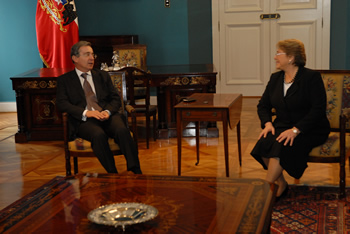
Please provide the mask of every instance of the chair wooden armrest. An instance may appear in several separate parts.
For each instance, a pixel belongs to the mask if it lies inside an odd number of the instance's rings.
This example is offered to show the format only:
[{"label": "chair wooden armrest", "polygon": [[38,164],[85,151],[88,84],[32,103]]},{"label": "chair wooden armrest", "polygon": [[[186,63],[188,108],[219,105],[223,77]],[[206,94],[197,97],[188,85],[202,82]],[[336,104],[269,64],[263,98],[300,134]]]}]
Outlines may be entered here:
[{"label": "chair wooden armrest", "polygon": [[136,115],[136,111],[134,107],[130,105],[126,104],[128,105],[125,105],[125,109],[127,112],[129,118],[130,116],[131,120],[131,124],[130,128],[133,134],[134,141],[137,143],[138,142],[137,135],[137,128]]},{"label": "chair wooden armrest", "polygon": [[130,105],[126,105],[125,108],[128,113],[128,114],[133,115],[131,114],[135,113],[135,108],[134,107]]}]

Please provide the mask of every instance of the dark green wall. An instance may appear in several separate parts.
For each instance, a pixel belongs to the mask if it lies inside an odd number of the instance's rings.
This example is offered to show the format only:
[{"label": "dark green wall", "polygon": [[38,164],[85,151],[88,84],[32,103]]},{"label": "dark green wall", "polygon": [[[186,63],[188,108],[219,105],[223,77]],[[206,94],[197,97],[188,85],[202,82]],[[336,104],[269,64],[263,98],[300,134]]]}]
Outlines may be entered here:
[{"label": "dark green wall", "polygon": [[[171,0],[171,8],[164,8],[164,0],[75,0],[77,7],[81,35],[101,35],[134,34],[139,35],[139,42],[147,45],[147,64],[152,65],[180,64],[193,63],[212,63],[211,0]],[[42,65],[37,48],[35,28],[35,17],[37,1],[19,0],[2,1],[0,9],[0,50],[2,54],[0,58],[0,102],[15,102],[15,95],[9,77],[22,73],[31,69],[41,67]],[[331,28],[330,69],[350,69],[350,13],[350,3],[346,0],[332,1]]]},{"label": "dark green wall", "polygon": [[[199,63],[212,63],[211,18],[211,0],[171,0],[171,8],[164,8],[164,0],[75,0],[78,16],[80,35],[116,35],[135,34],[139,36],[139,43],[147,45],[147,65],[157,65]],[[37,49],[35,29],[35,17],[37,1],[19,0],[3,1],[0,10],[0,26],[1,30],[0,43],[1,50],[4,56],[0,56],[0,62],[2,69],[0,69],[0,102],[15,102],[15,94],[11,86],[10,77],[34,68],[41,67],[42,65]]]},{"label": "dark green wall", "polygon": [[38,52],[36,41],[35,16],[36,8],[36,0],[34,5],[34,1],[22,0],[13,0],[9,1],[2,1],[0,8],[0,49],[1,53],[0,60],[0,102],[15,102],[15,93],[12,89],[12,85],[10,77],[42,65]]},{"label": "dark green wall", "polygon": [[75,0],[79,17],[80,35],[126,35],[135,34],[139,36],[139,44],[147,44],[147,65],[160,65],[197,63],[212,63],[211,16],[211,0],[172,0],[170,8],[165,8],[163,0],[131,0],[127,1],[105,0]]},{"label": "dark green wall", "polygon": [[[114,0],[76,0],[76,4],[79,18],[80,31],[80,35],[122,35],[135,34],[139,36],[139,44],[147,44],[147,65],[184,64],[189,63],[188,19],[187,0],[172,0],[170,8],[165,8],[163,2],[159,0],[130,0],[126,1]],[[210,0],[203,0],[203,2],[210,2]],[[211,59],[206,62],[211,62]]]},{"label": "dark green wall", "polygon": [[330,69],[350,69],[350,13],[349,15],[350,9],[350,0],[337,0],[332,2],[331,15],[331,24],[330,57]]},{"label": "dark green wall", "polygon": [[[212,26],[211,7],[211,0],[188,0],[188,28],[191,30],[188,30],[189,56],[189,63],[195,64],[202,63],[208,63],[210,60],[212,64],[212,31],[211,24]],[[210,25],[210,27],[207,26]]]}]

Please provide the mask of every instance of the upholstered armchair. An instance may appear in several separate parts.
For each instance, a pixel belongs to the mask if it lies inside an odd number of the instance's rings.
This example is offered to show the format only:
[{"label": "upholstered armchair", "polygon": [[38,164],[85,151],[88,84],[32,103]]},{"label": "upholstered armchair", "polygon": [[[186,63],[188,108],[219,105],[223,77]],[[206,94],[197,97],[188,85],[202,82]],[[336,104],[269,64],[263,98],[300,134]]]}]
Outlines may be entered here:
[{"label": "upholstered armchair", "polygon": [[[65,154],[66,164],[66,176],[71,176],[71,157],[73,157],[74,174],[78,174],[78,157],[96,157],[92,150],[90,142],[81,138],[77,138],[71,141],[69,140],[68,127],[68,113],[63,113],[63,119],[64,141]],[[122,105],[120,111],[122,114],[126,116],[125,119],[126,123],[129,128],[127,115],[131,117],[132,127],[136,126],[135,109],[131,106],[127,104],[126,83],[125,76],[125,72],[110,72],[111,79],[113,84],[118,92],[122,100]],[[109,143],[111,149],[114,155],[122,155],[119,145],[114,142],[114,139],[110,138]],[[134,138],[135,134],[133,134],[134,140],[136,141],[138,140]]]},{"label": "upholstered armchair", "polygon": [[340,167],[340,179],[339,183],[340,189],[340,197],[345,197],[345,164],[346,158],[349,154],[350,139],[349,138],[349,126],[348,122],[350,115],[350,72],[342,71],[322,70],[321,73],[327,94],[327,114],[331,127],[331,132],[327,140],[323,145],[316,147],[310,152],[308,161],[316,163],[339,163]]}]

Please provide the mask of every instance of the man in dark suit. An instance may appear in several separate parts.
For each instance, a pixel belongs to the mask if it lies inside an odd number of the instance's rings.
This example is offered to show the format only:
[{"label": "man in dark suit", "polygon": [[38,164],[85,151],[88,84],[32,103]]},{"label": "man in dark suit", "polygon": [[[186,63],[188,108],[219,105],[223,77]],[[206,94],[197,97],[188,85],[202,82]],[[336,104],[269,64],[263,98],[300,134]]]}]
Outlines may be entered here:
[{"label": "man in dark suit", "polygon": [[104,71],[93,69],[95,57],[93,50],[90,43],[85,41],[81,41],[72,46],[71,52],[71,56],[75,69],[59,77],[57,81],[57,107],[62,112],[67,112],[69,115],[69,132],[70,138],[80,137],[91,142],[92,148],[102,165],[108,173],[118,173],[116,168],[113,154],[110,149],[108,142],[109,137],[113,138],[119,145],[123,154],[124,154],[127,162],[127,170],[138,174],[142,174],[139,163],[137,146],[130,134],[129,130],[126,126],[122,116],[118,112],[121,105],[121,100],[113,85],[110,77],[108,73]]}]

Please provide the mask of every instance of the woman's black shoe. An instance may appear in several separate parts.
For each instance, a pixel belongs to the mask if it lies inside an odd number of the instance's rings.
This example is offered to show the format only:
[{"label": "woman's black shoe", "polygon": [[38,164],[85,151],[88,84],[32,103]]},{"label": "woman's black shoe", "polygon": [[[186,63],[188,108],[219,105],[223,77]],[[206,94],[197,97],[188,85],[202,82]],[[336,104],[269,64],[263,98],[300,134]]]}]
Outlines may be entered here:
[{"label": "woman's black shoe", "polygon": [[275,202],[277,202],[282,198],[287,196],[289,189],[288,182],[286,187],[280,196],[276,196]]}]

